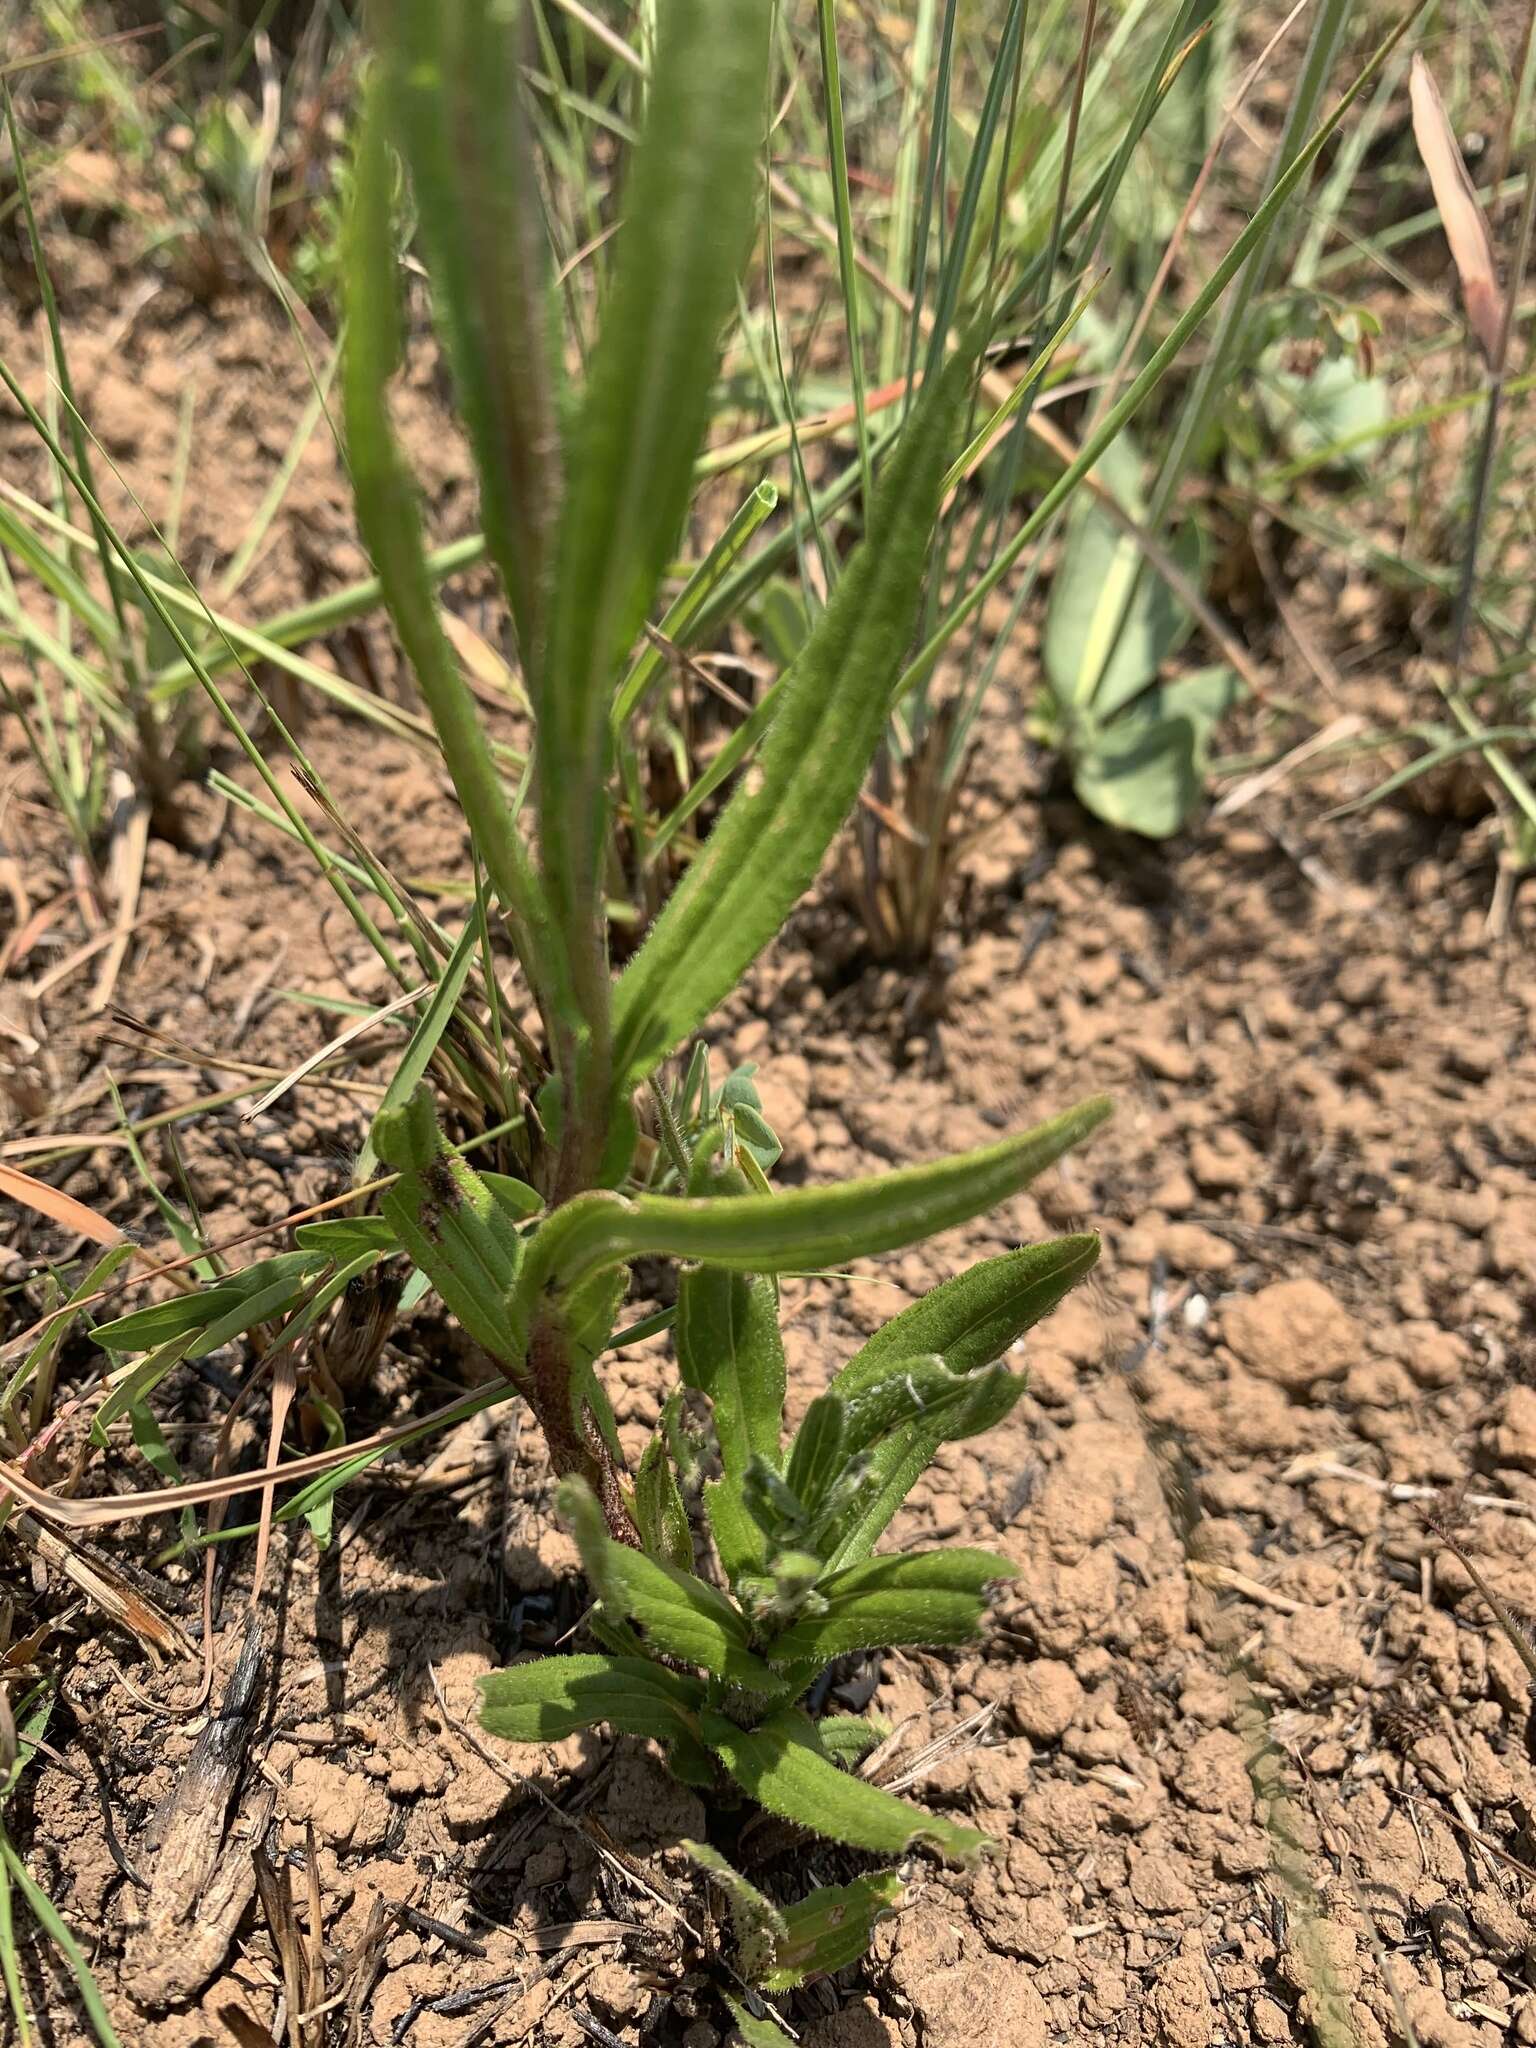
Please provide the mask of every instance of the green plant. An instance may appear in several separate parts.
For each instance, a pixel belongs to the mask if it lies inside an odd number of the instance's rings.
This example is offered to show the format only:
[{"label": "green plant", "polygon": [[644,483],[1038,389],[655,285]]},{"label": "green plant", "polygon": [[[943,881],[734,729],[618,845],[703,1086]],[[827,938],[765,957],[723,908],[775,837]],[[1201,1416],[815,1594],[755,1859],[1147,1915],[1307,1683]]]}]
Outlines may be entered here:
[{"label": "green plant", "polygon": [[[774,694],[755,761],[617,981],[609,973],[603,851],[614,786],[614,702],[689,504],[722,329],[750,243],[769,72],[768,1],[671,0],[663,7],[643,133],[629,166],[607,303],[579,395],[566,390],[556,351],[519,78],[527,20],[466,1],[424,11],[399,3],[374,10],[381,62],[365,114],[349,243],[344,408],[360,521],[538,1013],[542,1077],[527,1097],[545,1144],[538,1189],[479,1173],[444,1148],[430,1088],[401,1086],[374,1120],[371,1151],[398,1177],[383,1199],[382,1223],[536,1415],[601,1608],[593,1627],[605,1653],[517,1668],[489,1684],[485,1725],[527,1741],[600,1721],[665,1737],[675,1769],[878,1854],[924,1839],[970,1854],[979,1838],[914,1811],[843,1769],[870,1730],[814,1723],[796,1704],[821,1669],[849,1649],[968,1637],[1002,1561],[973,1551],[872,1559],[873,1545],[939,1446],[1006,1415],[1022,1382],[994,1359],[1093,1264],[1097,1241],[1080,1236],[996,1259],[924,1297],[851,1360],[786,1449],[775,1277],[910,1244],[1004,1201],[1103,1119],[1102,1101],[963,1157],[831,1188],[763,1191],[775,1146],[742,1079],[716,1093],[698,1064],[670,1091],[658,1078],[780,927],[856,799],[917,614],[925,556],[974,371],[971,347],[927,380],[866,507],[868,537]],[[537,735],[531,847],[436,619],[413,490],[391,433],[385,392],[398,352],[386,129],[402,142],[442,326],[480,470],[489,553],[502,573]],[[703,1486],[703,1518],[731,1592],[697,1571],[676,1460],[693,1460],[676,1400],[631,1478],[596,1367],[638,1256],[683,1261],[676,1326],[681,1378],[706,1401],[720,1472]],[[832,1947],[775,1930],[765,1983],[824,1966]],[[636,1171],[640,1114],[654,1127],[649,1162]]]}]

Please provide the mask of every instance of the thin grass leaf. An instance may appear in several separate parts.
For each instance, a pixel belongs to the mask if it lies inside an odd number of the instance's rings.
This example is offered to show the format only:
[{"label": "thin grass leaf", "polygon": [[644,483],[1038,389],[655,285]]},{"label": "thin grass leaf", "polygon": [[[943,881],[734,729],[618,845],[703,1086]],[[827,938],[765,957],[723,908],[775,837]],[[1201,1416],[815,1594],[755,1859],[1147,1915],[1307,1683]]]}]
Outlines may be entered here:
[{"label": "thin grass leaf", "polygon": [[[441,974],[430,1001],[411,1034],[379,1105],[380,1112],[403,1105],[416,1089],[453,1018],[476,957],[480,935],[475,919],[468,920]],[[353,1184],[359,1186],[372,1178],[377,1169],[378,1159],[371,1126],[354,1167]]]},{"label": "thin grass leaf", "polygon": [[979,609],[1025,551],[1049,525],[1165,377],[1198,327],[1251,255],[1265,245],[1278,217],[1351,107],[1368,88],[1429,1],[1415,0],[1378,46],[1328,115],[1282,170],[1257,210],[1145,365],[1004,547],[940,622],[903,674],[892,697],[896,703],[933,671],[952,639]]},{"label": "thin grass leaf", "polygon": [[34,1881],[6,1831],[0,1827],[0,1860],[45,1934],[65,1960],[100,2048],[121,2048],[98,1987],[80,1947],[52,1900]]}]

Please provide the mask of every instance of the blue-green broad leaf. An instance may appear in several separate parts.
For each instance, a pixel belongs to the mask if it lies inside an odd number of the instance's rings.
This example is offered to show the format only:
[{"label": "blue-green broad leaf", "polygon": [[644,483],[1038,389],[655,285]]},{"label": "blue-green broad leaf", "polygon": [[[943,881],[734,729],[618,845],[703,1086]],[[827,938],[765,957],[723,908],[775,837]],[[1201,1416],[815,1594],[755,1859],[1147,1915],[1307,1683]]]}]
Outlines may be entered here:
[{"label": "blue-green broad leaf", "polygon": [[[1049,683],[1070,735],[1091,722],[1107,725],[1115,713],[1153,683],[1160,665],[1189,633],[1193,622],[1187,610],[1165,582],[1148,567],[1134,537],[1123,533],[1104,509],[1085,493],[1069,513],[1063,558],[1052,583],[1043,642],[1043,658]],[[1106,451],[1098,471],[1125,510],[1140,519],[1146,510],[1140,491],[1141,458],[1128,434]],[[1178,535],[1171,551],[1179,566],[1199,579],[1198,533],[1192,524]]]},{"label": "blue-green broad leaf", "polygon": [[701,1023],[780,928],[794,903],[811,883],[830,842],[851,809],[885,723],[886,706],[915,624],[944,471],[953,447],[973,367],[966,351],[922,393],[878,486],[870,511],[868,537],[846,568],[831,600],[777,695],[776,711],[748,779],[738,785],[713,831],[618,982],[615,1004],[615,1079],[621,1087],[636,1083]]},{"label": "blue-green broad leaf", "polygon": [[1093,728],[1073,747],[1073,791],[1087,809],[1110,825],[1156,839],[1170,838],[1188,824],[1204,794],[1211,736],[1218,721],[1242,696],[1242,687],[1231,670],[1219,664],[1155,686],[1106,726]]},{"label": "blue-green broad leaf", "polygon": [[749,1731],[707,1708],[701,1716],[701,1733],[738,1784],[769,1812],[813,1832],[877,1854],[900,1856],[919,1844],[927,1844],[951,1860],[970,1861],[988,1844],[985,1835],[924,1812],[839,1768],[818,1740],[814,1723],[798,1710],[788,1707]]},{"label": "blue-green broad leaf", "polygon": [[1015,1566],[983,1550],[956,1549],[877,1558],[818,1580],[817,1593],[825,1611],[805,1615],[775,1638],[766,1652],[775,1663],[826,1663],[849,1652],[899,1646],[933,1646],[966,1642],[974,1638],[982,1617],[988,1584],[1017,1574]]}]

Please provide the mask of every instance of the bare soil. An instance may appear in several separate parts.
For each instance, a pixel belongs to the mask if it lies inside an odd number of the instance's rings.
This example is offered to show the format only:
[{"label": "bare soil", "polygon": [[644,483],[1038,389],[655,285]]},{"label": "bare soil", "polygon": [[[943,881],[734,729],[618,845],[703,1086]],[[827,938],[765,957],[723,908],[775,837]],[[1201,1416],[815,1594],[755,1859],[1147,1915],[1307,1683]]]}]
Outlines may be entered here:
[{"label": "bare soil", "polygon": [[[1515,1614],[1536,1613],[1536,992],[1525,903],[1500,946],[1484,935],[1495,843],[1489,823],[1422,804],[1324,820],[1379,771],[1368,761],[1281,783],[1164,849],[1113,840],[1043,786],[1019,716],[1034,670],[1029,632],[981,735],[964,913],[932,974],[869,966],[830,874],[722,1021],[720,1057],[757,1060],[788,1183],[875,1169],[971,1144],[1107,1088],[1119,1113],[1085,1152],[988,1220],[859,1275],[785,1289],[796,1414],[877,1321],[972,1258],[1068,1227],[1103,1232],[1100,1273],[1027,1342],[1031,1392],[1004,1430],[946,1451],[892,1536],[993,1545],[1019,1565],[975,1654],[892,1657],[846,1676],[845,1697],[901,1726],[915,1797],[986,1827],[999,1852],[972,1874],[921,1863],[869,1961],[786,2006],[807,2048],[1033,2048],[1092,2040],[1187,2047],[1304,2041],[1342,2014],[1360,2047],[1484,2048],[1536,2040],[1531,1682],[1431,1511]],[[233,1792],[205,1821],[241,1865],[259,1831],[299,1906],[317,1888],[333,2007],[326,2040],[417,2048],[644,2041],[712,2048],[729,2032],[708,1904],[678,1846],[706,1817],[644,1743],[582,1737],[541,1752],[488,1750],[472,1734],[475,1676],[578,1626],[584,1597],[536,1442],[509,1407],[376,1472],[342,1497],[331,1547],[282,1529],[261,1604],[260,1680]],[[97,959],[65,966],[86,939],[65,844],[15,732],[6,732],[3,834],[19,893],[0,935],[14,940],[0,1011],[8,1136],[110,1129],[109,1070],[137,1115],[237,1084],[230,1060],[286,1069],[333,1027],[280,992],[379,996],[381,970],[298,851],[241,811],[194,790],[181,845],[153,840],[117,1005],[199,1053],[188,1065],[88,1005]],[[16,1817],[31,1867],[86,1947],[124,2044],[184,2048],[242,2039],[227,2010],[272,2025],[282,1967],[257,1905],[179,1925],[162,1871],[167,1799],[207,1727],[195,1664],[154,1672],[131,1639],[78,1607],[61,1640],[65,1700]],[[196,385],[196,457],[182,540],[194,576],[223,560],[279,461],[307,389],[287,329],[261,300],[204,311],[172,288],[93,327],[75,365],[84,410],[153,513],[163,510],[182,389]],[[181,1130],[185,1178],[215,1240],[341,1190],[367,1105],[337,1090],[298,1089],[249,1126],[231,1106]],[[402,875],[465,874],[468,843],[446,781],[417,751],[309,700],[302,737],[352,823]],[[1409,701],[1404,645],[1369,593],[1298,547],[1287,573],[1332,698],[1280,626],[1253,629],[1276,686],[1330,716],[1387,714]],[[334,455],[321,428],[241,606],[255,618],[364,572]],[[426,1411],[482,1369],[427,1306],[397,1329],[355,1428]],[[424,364],[406,419],[444,537],[468,528],[474,497]],[[186,1471],[203,1470],[243,1352],[163,1389],[163,1422]],[[163,1232],[121,1149],[98,1144],[54,1178],[154,1244]],[[638,1448],[672,1379],[663,1338],[619,1354],[609,1373],[626,1438]],[[250,1544],[220,1554],[216,1703],[245,1641]],[[29,1985],[57,2048],[87,2039],[54,1951],[27,1939]],[[311,655],[406,702],[387,639],[372,626]],[[72,1247],[25,1216],[11,1241],[10,1330],[34,1313],[37,1260]],[[758,1874],[796,1888],[846,1869],[834,1854],[766,1837]],[[198,1636],[200,1566],[177,1560],[152,1572],[158,1598]],[[98,307],[119,282],[104,251],[81,245],[69,291]],[[6,315],[6,353],[38,366],[38,321]],[[22,425],[7,415],[0,432],[10,474],[36,474]],[[267,1417],[257,1404],[235,1432],[236,1456],[260,1460]],[[134,1531],[102,1548],[143,1567],[153,1547]],[[116,1483],[149,1483],[128,1445],[110,1461]],[[19,1618],[40,1603],[9,1550]],[[245,694],[253,734],[276,761],[274,733]],[[81,1346],[65,1375],[76,1386],[100,1359]],[[175,1161],[153,1140],[151,1167],[174,1188]]]}]

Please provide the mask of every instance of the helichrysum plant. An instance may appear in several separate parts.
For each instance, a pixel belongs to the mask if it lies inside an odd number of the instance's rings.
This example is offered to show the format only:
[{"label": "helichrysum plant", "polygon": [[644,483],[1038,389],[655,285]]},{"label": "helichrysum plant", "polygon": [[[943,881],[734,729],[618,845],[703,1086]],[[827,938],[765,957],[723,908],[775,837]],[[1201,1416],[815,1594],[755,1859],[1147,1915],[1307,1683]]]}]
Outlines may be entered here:
[{"label": "helichrysum plant", "polygon": [[[1023,1385],[999,1358],[1095,1261],[1097,1240],[1079,1235],[997,1257],[939,1287],[896,1317],[840,1370],[788,1442],[776,1279],[911,1244],[1006,1201],[1102,1120],[1100,1100],[964,1156],[846,1184],[770,1193],[763,1169],[775,1149],[745,1080],[715,1091],[697,1054],[681,1087],[661,1077],[787,918],[857,797],[916,618],[945,471],[963,437],[973,350],[924,384],[865,509],[863,543],[776,693],[762,745],[624,972],[610,973],[601,869],[612,800],[613,702],[687,519],[723,333],[751,247],[769,101],[770,0],[661,0],[641,133],[616,196],[617,232],[600,331],[577,391],[567,385],[522,92],[525,23],[516,3],[375,0],[376,69],[364,118],[347,257],[346,430],[360,520],[536,1011],[518,1077],[542,1146],[538,1188],[475,1171],[445,1145],[430,1089],[400,1090],[376,1118],[370,1148],[398,1177],[382,1202],[392,1236],[525,1398],[542,1432],[594,1594],[593,1652],[524,1663],[485,1682],[483,1725],[508,1740],[546,1742],[597,1724],[661,1740],[680,1778],[886,1858],[921,1842],[966,1858],[981,1837],[904,1803],[851,1770],[875,1734],[865,1721],[813,1720],[801,1702],[830,1662],[850,1652],[969,1639],[1005,1561],[966,1548],[874,1556],[875,1545],[940,1446],[1004,1418]],[[478,465],[489,548],[502,576],[538,743],[527,803],[507,792],[431,601],[414,487],[390,431],[386,389],[399,355],[391,143],[410,177],[436,308]],[[639,1256],[680,1262],[674,1341],[680,1378],[710,1423],[701,1455],[674,1396],[637,1467],[627,1470],[598,1368]],[[702,1843],[696,1852],[731,1898],[744,1974],[777,1989],[857,1955],[892,1881],[867,1878],[781,1912]]]}]

